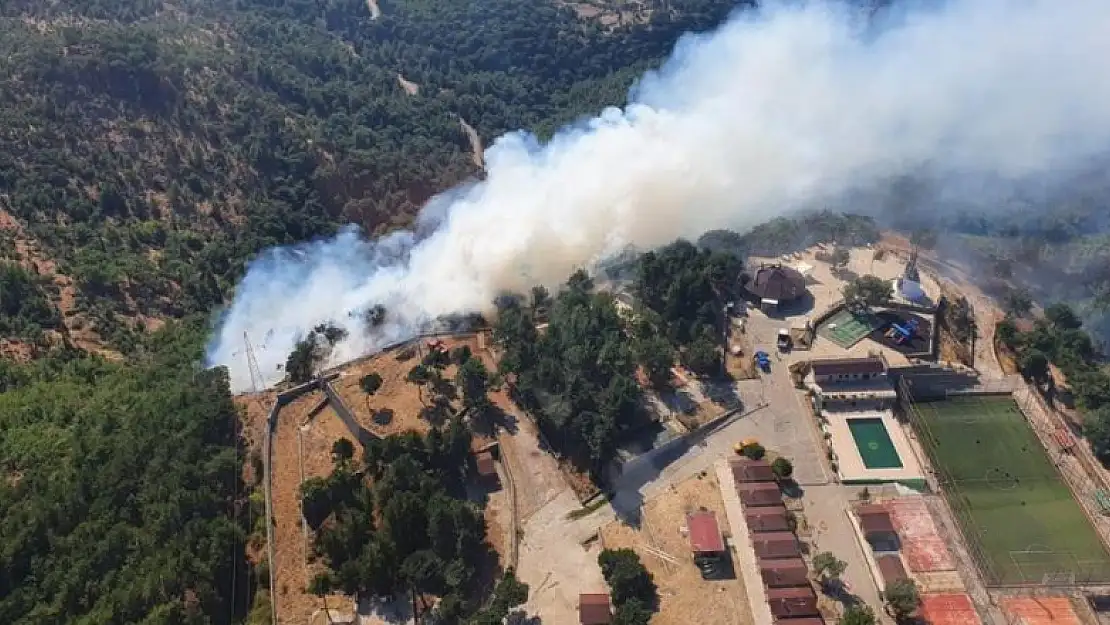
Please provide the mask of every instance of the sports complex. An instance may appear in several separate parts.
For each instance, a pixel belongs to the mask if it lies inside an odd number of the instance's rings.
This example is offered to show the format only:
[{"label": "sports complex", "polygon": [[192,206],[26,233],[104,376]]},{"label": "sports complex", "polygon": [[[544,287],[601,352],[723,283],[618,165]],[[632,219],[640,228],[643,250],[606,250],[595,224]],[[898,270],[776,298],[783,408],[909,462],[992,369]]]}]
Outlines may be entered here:
[{"label": "sports complex", "polygon": [[903,399],[903,407],[932,463],[946,499],[988,586],[1000,586],[1100,584],[1110,582],[1110,556],[1102,540],[1012,395],[1008,394],[952,395],[932,401]]}]

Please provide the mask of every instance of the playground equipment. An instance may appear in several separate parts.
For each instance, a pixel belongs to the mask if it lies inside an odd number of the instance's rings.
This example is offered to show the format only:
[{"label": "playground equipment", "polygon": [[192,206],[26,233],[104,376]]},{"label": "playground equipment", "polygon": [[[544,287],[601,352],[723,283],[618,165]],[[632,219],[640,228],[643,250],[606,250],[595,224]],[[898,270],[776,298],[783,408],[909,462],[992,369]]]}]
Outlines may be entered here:
[{"label": "playground equipment", "polygon": [[903,324],[892,322],[885,335],[886,338],[894,340],[896,344],[901,345],[911,340],[915,336],[920,321],[916,318],[912,318]]}]

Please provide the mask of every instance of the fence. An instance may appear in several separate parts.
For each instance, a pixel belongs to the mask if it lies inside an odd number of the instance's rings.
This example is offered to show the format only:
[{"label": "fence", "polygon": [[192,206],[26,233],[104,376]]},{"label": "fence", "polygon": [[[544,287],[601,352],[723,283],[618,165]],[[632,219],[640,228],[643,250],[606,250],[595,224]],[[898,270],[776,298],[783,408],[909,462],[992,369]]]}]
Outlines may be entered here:
[{"label": "fence", "polygon": [[[1097,484],[1091,478],[1082,461],[1088,449],[1082,448],[1076,454],[1069,453],[1073,446],[1063,447],[1055,436],[1059,427],[1041,398],[1026,385],[1012,378],[987,380],[976,387],[947,392],[946,397],[995,395],[1008,396],[1014,400],[1027,423],[1042,444],[1056,468],[1059,478],[1070,487],[1070,492],[1103,541],[1110,535],[1110,520],[1099,514],[1097,507]],[[915,405],[915,398],[904,378],[899,381],[902,410],[918,434],[918,438],[932,465],[942,494],[964,535],[969,555],[979,569],[988,586],[1001,586],[1003,582],[986,554],[980,539],[983,531],[974,520],[969,499],[961,494],[958,480],[948,472],[936,455],[937,439]],[[1047,586],[1070,586],[1106,583],[1110,578],[1110,560],[1084,560],[1075,555],[1048,550],[1029,549],[1010,553],[1010,559],[1026,584],[1039,584]],[[924,401],[942,399],[936,396]]]}]

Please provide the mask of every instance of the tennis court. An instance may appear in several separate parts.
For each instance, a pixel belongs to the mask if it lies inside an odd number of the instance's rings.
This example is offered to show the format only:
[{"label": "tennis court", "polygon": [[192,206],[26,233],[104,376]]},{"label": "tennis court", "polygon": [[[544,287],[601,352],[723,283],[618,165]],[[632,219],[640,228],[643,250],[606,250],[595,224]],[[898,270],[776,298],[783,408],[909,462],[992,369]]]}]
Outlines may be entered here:
[{"label": "tennis court", "polygon": [[882,325],[882,321],[870,313],[855,313],[845,309],[836,313],[821,325],[819,333],[844,349],[850,348]]},{"label": "tennis court", "polygon": [[1071,581],[1079,577],[1086,581],[1110,581],[1110,555],[1013,399],[1007,395],[971,395],[912,405],[911,417],[945,487],[945,493],[988,583],[1005,585]]}]

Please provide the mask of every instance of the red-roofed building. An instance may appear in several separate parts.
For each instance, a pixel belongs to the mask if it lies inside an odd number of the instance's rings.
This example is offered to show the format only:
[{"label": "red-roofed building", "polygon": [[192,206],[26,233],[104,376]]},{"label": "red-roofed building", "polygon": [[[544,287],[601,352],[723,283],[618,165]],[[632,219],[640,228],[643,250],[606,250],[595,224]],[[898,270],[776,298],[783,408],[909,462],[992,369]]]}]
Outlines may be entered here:
[{"label": "red-roofed building", "polygon": [[771,588],[766,591],[769,606],[774,617],[778,619],[815,616],[819,616],[816,594],[810,586],[805,587],[785,588]]},{"label": "red-roofed building", "polygon": [[714,513],[710,511],[698,511],[687,515],[687,523],[692,551],[696,554],[707,553],[718,553],[725,550],[723,539]]},{"label": "red-roofed building", "polygon": [[691,547],[695,562],[701,571],[702,576],[707,579],[719,577],[723,570],[728,567],[722,566],[727,563],[728,553],[717,520],[715,513],[705,510],[687,514],[687,525]]},{"label": "red-roofed building", "polygon": [[585,594],[580,594],[579,603],[580,625],[608,625],[612,619],[612,614],[610,604],[610,595],[598,593],[592,594]]},{"label": "red-roofed building", "polygon": [[781,532],[771,532],[752,535],[752,544],[757,557],[769,559],[780,558],[791,558],[798,557],[801,553],[797,538],[792,532],[785,531]]},{"label": "red-roofed building", "polygon": [[499,478],[497,473],[495,460],[492,451],[485,450],[475,454],[475,462],[477,474],[481,480],[494,483],[498,482]]},{"label": "red-roofed building", "polygon": [[780,505],[748,508],[745,512],[745,519],[750,531],[754,533],[792,531],[786,508]]},{"label": "red-roofed building", "polygon": [[805,586],[809,585],[808,570],[805,561],[800,558],[789,558],[787,559],[760,559],[758,563],[760,568],[760,573],[766,587],[771,588],[782,587]]},{"label": "red-roofed building", "polygon": [[742,483],[736,484],[736,489],[739,497],[743,505],[747,507],[766,506],[783,506],[783,498],[778,484],[773,482],[756,482],[754,483]]},{"label": "red-roofed building", "polygon": [[892,583],[896,581],[907,579],[908,576],[900,557],[894,554],[880,556],[876,560],[877,564],[884,582],[884,586],[888,586]]},{"label": "red-roofed building", "polygon": [[733,458],[730,462],[731,469],[736,483],[759,482],[770,482],[775,481],[775,476],[770,464],[765,460],[755,460],[747,458]]}]

